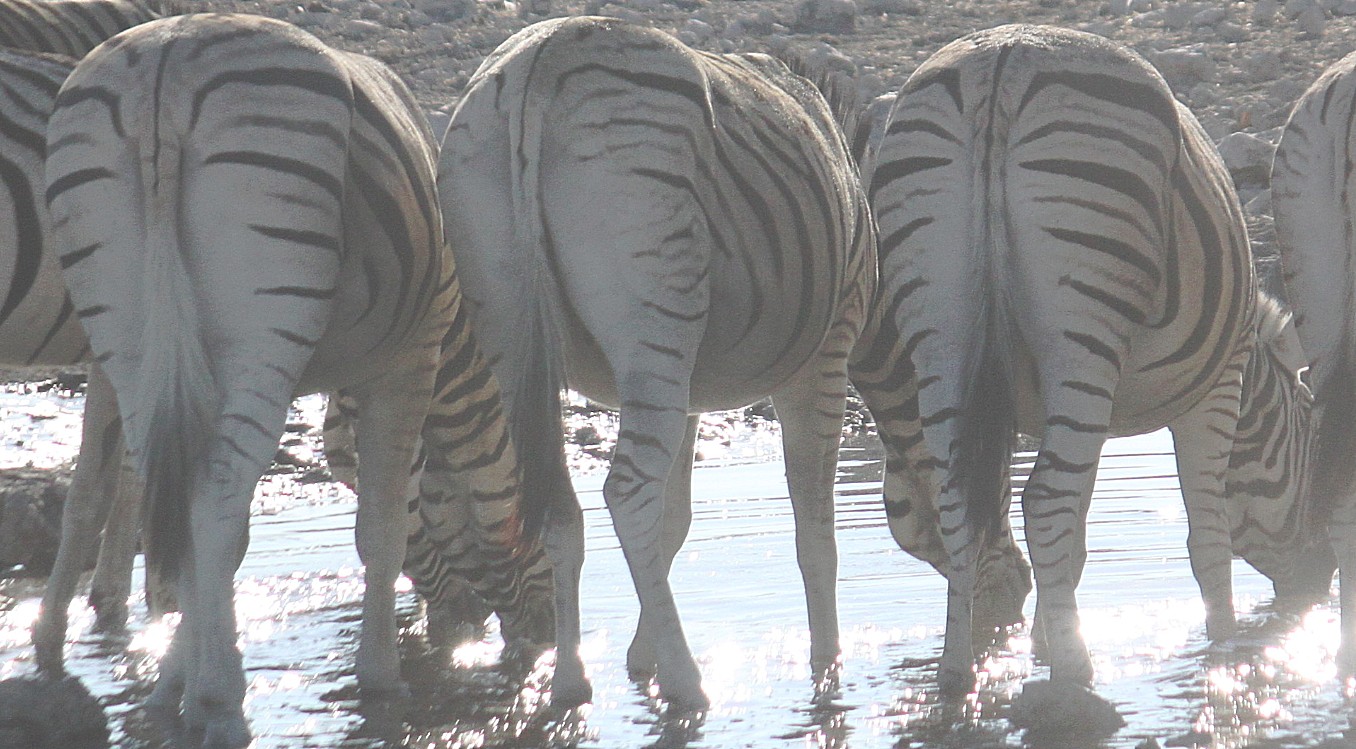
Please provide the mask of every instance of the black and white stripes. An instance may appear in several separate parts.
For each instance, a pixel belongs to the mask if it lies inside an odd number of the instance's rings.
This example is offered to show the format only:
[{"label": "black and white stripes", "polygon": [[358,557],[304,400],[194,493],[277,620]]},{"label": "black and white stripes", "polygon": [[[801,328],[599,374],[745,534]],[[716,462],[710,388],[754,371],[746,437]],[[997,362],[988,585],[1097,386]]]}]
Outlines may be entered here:
[{"label": "black and white stripes", "polygon": [[[360,406],[357,435],[362,451],[356,545],[365,566],[366,590],[357,672],[364,692],[380,695],[402,691],[395,643],[394,583],[406,557],[406,534],[426,519],[417,569],[443,565],[472,581],[509,624],[528,634],[549,626],[549,589],[525,576],[542,560],[539,547],[520,533],[517,457],[509,440],[496,385],[469,334],[435,192],[433,138],[407,89],[385,67],[371,59],[332,50],[289,24],[252,16],[198,15],[155,21],[116,37],[83,60],[63,87],[48,130],[47,199],[70,293],[94,351],[118,395],[130,452],[148,480],[149,562],[176,577],[184,614],[152,700],[177,707],[211,746],[242,746],[249,738],[241,707],[245,689],[231,611],[232,577],[244,551],[253,488],[275,451],[288,404],[295,394],[345,389]],[[430,456],[423,486],[428,502],[414,500],[424,452]]]},{"label": "black and white stripes", "polygon": [[[964,694],[973,684],[972,603],[981,548],[1004,536],[1012,439],[1017,430],[1043,438],[1040,453],[1022,497],[1029,548],[1038,586],[1037,621],[1056,682],[1088,684],[1093,669],[1080,634],[1074,592],[1085,561],[1084,518],[1104,438],[1171,426],[1188,513],[1191,564],[1206,601],[1208,633],[1217,638],[1233,632],[1230,531],[1275,496],[1229,498],[1225,487],[1263,489],[1259,465],[1230,466],[1230,456],[1249,452],[1234,442],[1242,408],[1307,409],[1296,366],[1286,370],[1286,359],[1258,353],[1258,293],[1237,198],[1211,142],[1156,72],[1135,54],[1093,35],[1045,27],[1006,26],[965,37],[945,47],[917,70],[901,90],[873,160],[870,193],[880,232],[882,347],[898,352],[896,380],[916,389],[923,441],[908,433],[897,452],[915,451],[914,462],[935,468],[941,539],[950,563],[947,637],[940,675],[943,691]],[[1244,374],[1257,369],[1275,377],[1286,397],[1244,397]],[[1267,337],[1267,346],[1295,345],[1292,333]],[[888,375],[853,372],[858,379],[886,383]],[[1275,437],[1249,424],[1258,440]]]},{"label": "black and white stripes", "polygon": [[788,476],[810,615],[812,663],[818,674],[831,673],[838,659],[832,488],[846,389],[846,363],[874,285],[873,229],[847,146],[823,96],[810,83],[767,55],[716,55],[690,50],[663,33],[609,19],[576,18],[541,22],[508,39],[480,68],[455,112],[443,144],[439,186],[473,321],[505,389],[517,444],[526,459],[527,496],[545,518],[545,537],[556,571],[558,653],[552,700],[566,706],[589,700],[590,690],[579,656],[578,582],[583,556],[582,521],[563,462],[558,390],[565,385],[621,410],[621,431],[604,492],[642,604],[641,620],[627,662],[636,674],[657,674],[664,698],[681,709],[707,704],[666,577],[690,521],[688,488],[697,412],[738,407],[770,394],[782,421]]}]

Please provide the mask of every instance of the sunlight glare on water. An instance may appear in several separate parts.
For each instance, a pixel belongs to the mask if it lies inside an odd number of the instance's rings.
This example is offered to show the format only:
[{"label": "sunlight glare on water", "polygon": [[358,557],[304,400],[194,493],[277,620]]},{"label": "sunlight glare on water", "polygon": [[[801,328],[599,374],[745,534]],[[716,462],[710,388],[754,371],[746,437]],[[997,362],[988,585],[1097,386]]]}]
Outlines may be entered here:
[{"label": "sunlight glare on water", "polygon": [[[562,715],[546,709],[553,652],[520,663],[508,658],[493,623],[486,638],[447,651],[428,648],[408,581],[402,581],[399,617],[403,670],[414,697],[396,714],[358,700],[353,663],[361,617],[362,573],[353,545],[353,494],[331,483],[300,480],[297,472],[269,475],[257,495],[251,545],[237,578],[237,613],[249,689],[246,707],[259,749],[348,749],[575,746],[584,749],[690,748],[695,749],[903,748],[984,749],[1021,745],[1004,716],[1026,679],[1047,677],[1025,626],[985,654],[978,669],[979,689],[962,703],[941,703],[934,686],[945,621],[945,584],[932,569],[900,552],[889,536],[880,502],[879,445],[869,438],[850,441],[843,449],[838,482],[839,608],[843,662],[839,687],[824,703],[812,704],[808,629],[776,432],[739,423],[710,429],[707,458],[694,473],[694,524],[671,578],[687,635],[714,705],[703,723],[665,720],[652,684],[636,685],[626,675],[625,656],[638,615],[635,593],[601,495],[602,471],[577,475],[589,552],[582,577],[582,656],[594,687],[594,703]],[[1152,738],[1160,746],[1197,746],[1221,749],[1306,747],[1347,730],[1352,701],[1333,677],[1339,621],[1332,601],[1305,613],[1275,610],[1269,583],[1239,561],[1234,568],[1241,634],[1225,645],[1209,645],[1204,636],[1202,606],[1186,559],[1184,516],[1166,432],[1107,443],[1088,527],[1089,563],[1079,590],[1083,629],[1097,669],[1096,691],[1116,704],[1130,724],[1098,749],[1131,749]],[[141,710],[175,621],[149,623],[137,594],[128,639],[91,634],[92,612],[82,599],[72,606],[68,666],[104,703],[118,749],[152,749],[161,745]],[[21,391],[0,396],[6,427],[0,457],[9,465],[56,465],[73,454],[82,399]],[[30,581],[0,582],[0,677],[32,672],[29,632],[43,587]],[[290,418],[316,426],[322,419],[323,399],[306,399]],[[320,449],[310,434],[288,451],[303,458]],[[1014,486],[1022,487],[1033,457],[1017,458]],[[1020,505],[1014,502],[1014,531],[1021,537]]]}]

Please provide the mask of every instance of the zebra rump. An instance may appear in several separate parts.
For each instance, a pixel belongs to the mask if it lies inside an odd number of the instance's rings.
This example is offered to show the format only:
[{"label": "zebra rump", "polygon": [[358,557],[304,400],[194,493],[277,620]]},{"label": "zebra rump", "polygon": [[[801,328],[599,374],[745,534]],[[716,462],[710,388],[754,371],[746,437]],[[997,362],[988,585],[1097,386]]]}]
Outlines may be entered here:
[{"label": "zebra rump", "polygon": [[495,609],[530,618],[550,588],[531,585],[524,572],[540,555],[539,547],[521,540],[517,458],[507,434],[496,382],[471,337],[451,257],[446,249],[434,182],[436,144],[412,95],[392,72],[376,60],[329,49],[311,35],[272,18],[206,13],[155,21],[118,35],[83,59],[62,88],[48,130],[47,197],[66,281],[95,355],[116,390],[130,453],[148,479],[149,561],[177,580],[184,613],[151,701],[178,708],[210,746],[243,746],[250,738],[242,707],[246,687],[234,630],[232,578],[247,545],[250,500],[283,432],[288,402],[299,393],[342,390],[358,403],[357,439],[363,448],[355,535],[366,587],[356,675],[365,695],[388,696],[403,693],[396,643],[395,586],[409,544],[419,548],[421,568],[444,565],[470,581]]},{"label": "zebra rump", "polygon": [[[1027,538],[1037,582],[1037,624],[1048,645],[1053,682],[1089,684],[1093,670],[1079,628],[1074,591],[1086,558],[1084,522],[1104,438],[1171,427],[1188,514],[1192,568],[1206,602],[1209,636],[1227,637],[1234,629],[1230,556],[1257,542],[1280,554],[1293,539],[1298,465],[1305,451],[1307,398],[1293,353],[1298,347],[1275,311],[1259,314],[1259,294],[1237,196],[1211,141],[1155,70],[1134,53],[1101,37],[1057,28],[1016,25],[978,32],[949,44],[916,70],[899,93],[883,131],[866,131],[871,202],[879,224],[882,315],[893,323],[916,378],[925,447],[938,473],[940,530],[952,568],[941,679],[944,691],[966,693],[974,682],[970,629],[979,541],[1006,503],[1009,451],[997,443],[1019,430],[1043,439],[1038,459],[1022,494]],[[1262,444],[1269,448],[1260,463],[1248,458]],[[1239,436],[1240,416],[1249,417],[1252,431]]]},{"label": "zebra rump", "polygon": [[611,19],[585,17],[542,21],[511,37],[483,62],[456,108],[443,143],[439,174],[440,195],[476,328],[504,386],[516,442],[524,456],[527,497],[539,514],[557,575],[557,655],[553,702],[571,706],[592,697],[578,653],[578,577],[584,553],[581,518],[563,461],[558,399],[562,385],[621,410],[621,427],[604,492],[643,607],[627,662],[635,674],[657,674],[664,698],[680,709],[702,708],[707,702],[667,584],[668,568],[690,524],[690,471],[697,412],[740,407],[770,395],[781,421],[811,633],[811,667],[819,677],[835,669],[838,658],[831,486],[842,422],[848,354],[861,328],[875,281],[872,224],[841,128],[822,90],[768,55],[718,55],[690,49],[665,33]]}]

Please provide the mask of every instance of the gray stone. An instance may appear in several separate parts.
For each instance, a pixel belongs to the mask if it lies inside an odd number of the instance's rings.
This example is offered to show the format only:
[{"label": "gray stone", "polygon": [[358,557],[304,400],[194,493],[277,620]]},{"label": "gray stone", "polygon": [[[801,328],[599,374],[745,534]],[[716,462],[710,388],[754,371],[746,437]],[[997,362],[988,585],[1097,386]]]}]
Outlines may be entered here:
[{"label": "gray stone", "polygon": [[1323,37],[1327,21],[1326,12],[1319,6],[1315,4],[1310,6],[1303,11],[1296,20],[1296,24],[1302,35],[1308,38],[1316,39]]},{"label": "gray stone", "polygon": [[1192,106],[1199,107],[1207,106],[1216,102],[1218,98],[1218,92],[1217,87],[1210,83],[1205,82],[1201,82],[1192,87],[1188,95]]},{"label": "gray stone", "polygon": [[0,681],[0,749],[42,749],[48,747],[66,749],[103,749],[109,745],[107,719],[97,700],[75,677],[55,678],[39,676],[13,678]]},{"label": "gray stone", "polygon": [[703,43],[715,36],[715,29],[708,23],[694,18],[688,20],[684,26],[683,31],[690,33],[699,43]]},{"label": "gray stone", "polygon": [[1191,18],[1191,26],[1214,26],[1222,22],[1228,18],[1229,12],[1226,8],[1216,7],[1212,7],[1198,12]]},{"label": "gray stone", "polygon": [[1144,13],[1152,10],[1155,6],[1155,0],[1130,0],[1128,7],[1131,13]]},{"label": "gray stone", "polygon": [[1130,11],[1130,0],[1110,0],[1109,7],[1109,12],[1114,16],[1122,16],[1129,15]]},{"label": "gray stone", "polygon": [[1279,10],[1279,3],[1275,0],[1257,0],[1253,7],[1252,19],[1254,23],[1264,26],[1270,25],[1274,20]]},{"label": "gray stone", "polygon": [[1196,3],[1176,3],[1168,5],[1164,8],[1163,19],[1164,25],[1170,29],[1182,29],[1190,25],[1197,14],[1202,11],[1202,7]]},{"label": "gray stone", "polygon": [[799,31],[813,33],[851,33],[854,29],[858,9],[854,0],[799,0],[795,7],[795,28]]},{"label": "gray stone", "polygon": [[1149,59],[1167,79],[1176,86],[1188,88],[1198,82],[1214,79],[1215,64],[1200,46],[1176,48],[1150,53]]},{"label": "gray stone", "polygon": [[1219,24],[1215,27],[1216,34],[1221,41],[1229,43],[1239,43],[1247,41],[1251,36],[1247,28],[1239,24],[1230,21],[1226,21]]},{"label": "gray stone", "polygon": [[1321,8],[1316,0],[1286,0],[1284,6],[1284,12],[1287,17],[1292,19],[1297,18],[1302,14],[1312,8]]},{"label": "gray stone", "polygon": [[1342,0],[1333,10],[1333,14],[1341,16],[1349,16],[1356,15],[1356,0]]},{"label": "gray stone", "polygon": [[1271,49],[1263,49],[1251,53],[1242,60],[1241,67],[1245,75],[1254,82],[1273,80],[1281,69],[1282,63],[1281,57],[1278,51]]},{"label": "gray stone", "polygon": [[1219,154],[1237,183],[1263,183],[1268,182],[1275,145],[1249,133],[1237,132],[1227,136],[1218,144]]},{"label": "gray stone", "polygon": [[[69,488],[72,466],[51,469],[19,468],[0,470],[0,577],[10,574],[28,577],[42,577],[48,574],[54,561],[60,534],[62,508]],[[94,560],[92,553],[85,566],[92,567]]]}]

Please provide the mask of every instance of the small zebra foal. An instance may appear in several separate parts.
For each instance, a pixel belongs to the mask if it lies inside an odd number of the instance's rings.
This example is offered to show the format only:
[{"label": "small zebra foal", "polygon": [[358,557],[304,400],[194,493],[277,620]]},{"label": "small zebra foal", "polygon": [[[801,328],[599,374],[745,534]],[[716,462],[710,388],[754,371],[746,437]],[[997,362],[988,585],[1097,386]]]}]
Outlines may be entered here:
[{"label": "small zebra foal", "polygon": [[370,58],[335,51],[289,24],[258,17],[214,13],[153,21],[113,38],[82,60],[63,86],[48,129],[47,196],[65,280],[96,357],[117,392],[127,444],[147,483],[148,565],[176,580],[183,614],[151,702],[177,709],[210,747],[238,747],[250,742],[242,705],[246,690],[234,625],[232,579],[246,549],[250,499],[282,433],[287,406],[294,394],[345,388],[360,404],[361,486],[355,534],[366,582],[357,672],[363,695],[379,697],[403,692],[395,640],[394,587],[411,535],[418,566],[432,574],[444,566],[475,582],[478,592],[506,618],[506,630],[533,632],[551,624],[540,546],[523,537],[518,510],[519,470],[494,379],[470,335],[434,189],[435,143],[410,93],[388,69]]}]

